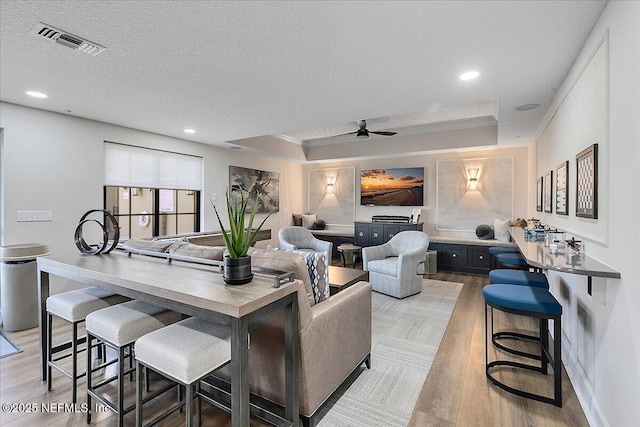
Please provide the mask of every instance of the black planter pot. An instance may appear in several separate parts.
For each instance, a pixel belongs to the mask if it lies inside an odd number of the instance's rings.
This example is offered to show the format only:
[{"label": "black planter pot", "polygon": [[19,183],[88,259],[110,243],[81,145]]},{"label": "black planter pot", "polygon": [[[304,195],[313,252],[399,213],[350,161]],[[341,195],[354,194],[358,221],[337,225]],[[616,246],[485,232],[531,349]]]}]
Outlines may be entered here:
[{"label": "black planter pot", "polygon": [[253,273],[251,271],[251,257],[247,255],[239,258],[231,258],[227,256],[224,257],[224,271],[223,280],[230,285],[239,285],[246,284],[252,281],[253,277]]}]

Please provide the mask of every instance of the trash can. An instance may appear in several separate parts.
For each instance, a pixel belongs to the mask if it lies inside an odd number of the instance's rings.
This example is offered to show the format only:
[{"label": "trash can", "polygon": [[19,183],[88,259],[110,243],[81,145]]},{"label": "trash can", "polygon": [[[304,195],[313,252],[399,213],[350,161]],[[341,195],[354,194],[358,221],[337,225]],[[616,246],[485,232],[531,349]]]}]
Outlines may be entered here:
[{"label": "trash can", "polygon": [[49,254],[49,247],[45,244],[28,243],[0,247],[0,301],[3,329],[9,332],[33,328],[38,326],[39,311],[37,281],[37,266],[36,257]]}]

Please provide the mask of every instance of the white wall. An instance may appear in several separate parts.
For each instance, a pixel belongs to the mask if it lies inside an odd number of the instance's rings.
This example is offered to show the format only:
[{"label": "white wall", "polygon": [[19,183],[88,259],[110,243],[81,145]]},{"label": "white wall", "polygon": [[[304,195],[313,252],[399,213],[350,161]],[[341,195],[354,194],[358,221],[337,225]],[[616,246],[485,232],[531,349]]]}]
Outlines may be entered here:
[{"label": "white wall", "polygon": [[[219,229],[210,201],[212,193],[217,193],[221,204],[228,181],[228,166],[233,165],[272,171],[280,173],[280,212],[269,218],[265,227],[271,228],[273,237],[281,226],[289,224],[291,213],[302,210],[300,199],[301,166],[290,162],[259,156],[246,151],[235,151],[168,137],[60,114],[0,102],[0,126],[3,130],[2,172],[4,179],[2,206],[4,213],[0,243],[4,245],[29,242],[44,242],[50,245],[52,252],[77,251],[72,236],[80,217],[89,209],[102,208],[104,179],[103,164],[103,141],[109,141],[200,156],[203,158],[204,174],[202,205],[202,231],[211,231]],[[53,210],[53,222],[17,222],[17,210]],[[52,280],[52,292],[69,289],[73,285],[65,281]]]},{"label": "white wall", "polygon": [[[413,207],[372,207],[360,205],[360,196],[359,179],[361,170],[380,168],[409,167],[425,167],[424,202],[421,219],[424,223],[424,231],[430,235],[455,235],[475,237],[475,232],[460,232],[436,230],[436,166],[438,161],[445,160],[459,160],[485,158],[491,158],[512,157],[514,162],[514,207],[513,211],[514,219],[518,217],[524,218],[527,214],[528,184],[528,147],[517,147],[515,148],[494,148],[483,150],[468,150],[457,152],[442,152],[433,154],[376,159],[315,164],[303,166],[303,190],[302,205],[305,213],[307,209],[308,185],[308,170],[313,169],[355,166],[356,184],[355,192],[356,212],[356,220],[370,220],[372,215],[411,215]],[[493,224],[494,217],[478,218],[478,223]]]},{"label": "white wall", "polygon": [[[570,174],[575,174],[575,158],[577,147],[598,142],[602,151],[600,175],[601,180],[599,209],[602,213],[597,220],[586,220],[575,217],[575,176],[570,185],[570,217],[546,214],[540,216],[549,224],[570,230],[587,241],[586,251],[588,255],[619,271],[622,279],[606,279],[606,305],[592,301],[586,292],[586,276],[549,272],[552,291],[563,304],[563,361],[590,424],[594,426],[636,426],[640,419],[640,224],[638,213],[640,209],[640,123],[640,2],[613,1],[608,4],[559,91],[539,130],[533,151],[537,153],[536,172],[529,184],[531,193],[535,195],[535,178],[563,160],[570,160]],[[604,69],[606,75],[594,78],[589,61],[608,31],[608,61]],[[529,204],[529,214],[539,216],[534,205]]]}]

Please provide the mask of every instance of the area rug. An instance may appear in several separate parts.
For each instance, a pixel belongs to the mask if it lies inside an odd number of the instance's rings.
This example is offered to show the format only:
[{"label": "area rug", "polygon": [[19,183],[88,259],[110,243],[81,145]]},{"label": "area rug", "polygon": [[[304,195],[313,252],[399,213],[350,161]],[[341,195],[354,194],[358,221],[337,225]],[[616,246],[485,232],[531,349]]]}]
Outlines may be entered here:
[{"label": "area rug", "polygon": [[21,352],[21,350],[7,338],[5,337],[4,333],[0,330],[0,359],[13,354]]},{"label": "area rug", "polygon": [[463,284],[457,283],[424,279],[421,293],[401,300],[374,292],[372,296],[372,369],[361,367],[334,394],[318,415],[318,427],[376,427],[406,426],[409,422],[413,409],[438,349]]}]

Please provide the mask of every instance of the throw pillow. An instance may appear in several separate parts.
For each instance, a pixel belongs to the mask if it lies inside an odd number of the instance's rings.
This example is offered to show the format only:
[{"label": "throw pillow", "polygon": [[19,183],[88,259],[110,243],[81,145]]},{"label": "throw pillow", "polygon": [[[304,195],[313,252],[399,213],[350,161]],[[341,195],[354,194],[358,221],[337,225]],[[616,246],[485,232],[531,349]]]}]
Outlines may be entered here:
[{"label": "throw pillow", "polygon": [[302,214],[302,226],[307,229],[311,229],[313,225],[313,224],[317,219],[317,218],[316,214],[312,214],[306,215],[307,214]]},{"label": "throw pillow", "polygon": [[314,230],[324,230],[326,227],[326,222],[322,219],[318,219],[313,223],[312,228]]},{"label": "throw pillow", "polygon": [[310,282],[308,278],[309,274],[305,257],[291,251],[277,251],[266,249],[259,249],[249,248],[248,255],[250,254],[252,266],[261,267],[284,271],[290,271],[294,272],[294,277],[303,281],[310,307],[316,303]]},{"label": "throw pillow", "polygon": [[510,236],[508,231],[510,226],[510,220],[502,220],[496,218],[494,221],[494,233],[495,239],[505,242],[509,242]]},{"label": "throw pillow", "polygon": [[324,252],[307,252],[294,250],[293,252],[302,254],[305,258],[310,279],[314,302],[318,303],[329,298],[330,292],[328,273],[328,268],[326,260],[326,256]]},{"label": "throw pillow", "polygon": [[484,240],[489,240],[494,238],[494,231],[491,225],[485,224],[481,224],[476,227],[476,235],[479,239]]},{"label": "throw pillow", "polygon": [[176,243],[168,248],[168,253],[177,255],[212,260],[222,261],[226,250],[226,246],[213,246],[199,245],[191,243]]},{"label": "throw pillow", "polygon": [[292,214],[293,225],[296,226],[302,226],[302,215],[300,214]]}]

